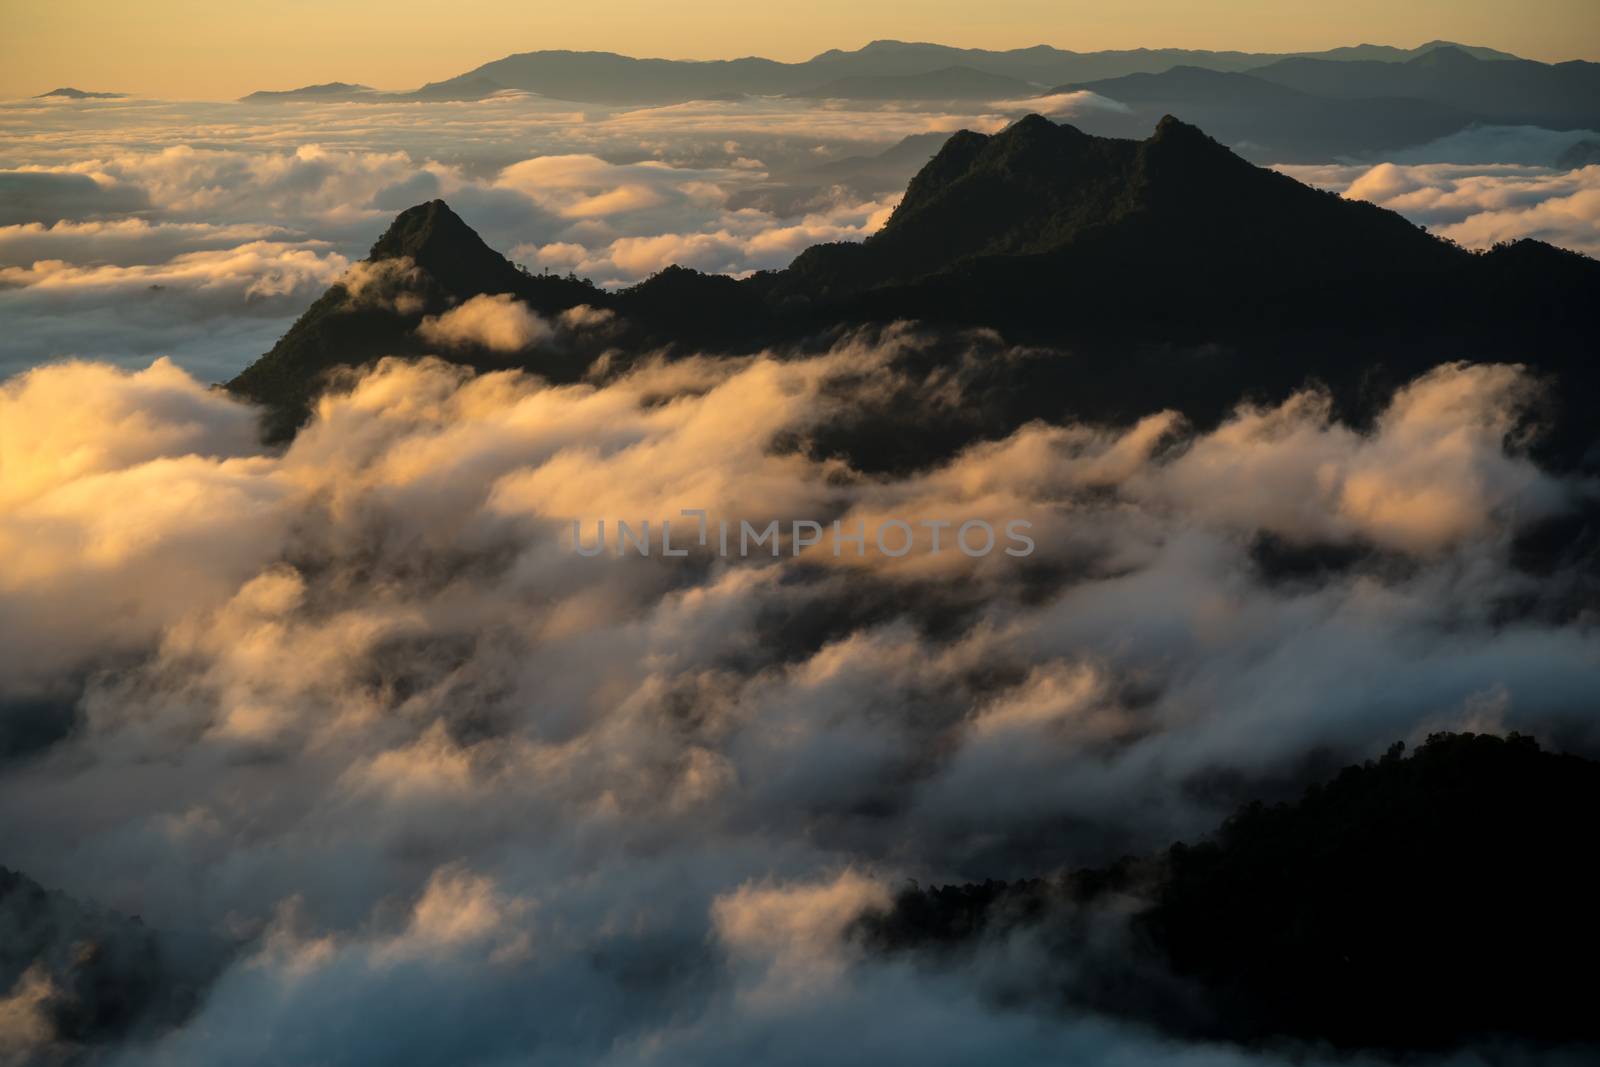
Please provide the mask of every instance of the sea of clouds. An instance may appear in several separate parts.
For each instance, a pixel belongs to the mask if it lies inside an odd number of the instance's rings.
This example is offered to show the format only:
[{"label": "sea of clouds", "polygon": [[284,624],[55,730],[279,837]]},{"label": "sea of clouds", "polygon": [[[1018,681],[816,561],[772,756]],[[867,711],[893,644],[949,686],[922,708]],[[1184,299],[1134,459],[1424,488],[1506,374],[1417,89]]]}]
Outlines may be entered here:
[{"label": "sea of clouds", "polygon": [[[476,376],[441,362],[386,362],[345,377],[286,449],[259,444],[256,411],[209,387],[262,353],[407,205],[441,195],[492,244],[525,264],[627,285],[672,262],[735,273],[780,266],[808,243],[866,237],[891,211],[900,186],[838,163],[918,133],[1003,126],[1008,114],[745,101],[618,111],[512,97],[467,104],[258,106],[134,101],[0,104],[0,715],[0,865],[210,947],[192,1012],[134,1026],[109,1063],[769,1063],[987,1062],[1266,1063],[1271,1055],[1181,1044],[1091,1015],[1023,1011],[992,995],[991,969],[1026,973],[1027,944],[967,971],[937,972],[866,956],[846,930],[904,882],[1043,875],[1202,834],[1238,802],[1299,787],[1294,767],[1330,767],[1442,729],[1521,730],[1592,753],[1600,646],[1562,565],[1526,566],[1519,538],[1593,500],[1593,483],[1540,470],[1522,451],[1543,385],[1514,365],[1446,366],[1402,388],[1370,428],[1342,426],[1315,389],[1198,432],[1168,411],[1122,426],[1032,424],[905,473],[873,473],[814,443],[888,412],[959,411],[973,400],[925,351],[969,344],[976,359],[1037,358],[987,334],[935,338],[905,323],[844,335],[824,353],[636,360],[628,374],[559,387],[515,371]],[[1439,157],[1296,172],[1479,245],[1526,234],[1593,251],[1597,170]],[[1028,558],[936,552],[663,557],[575,556],[571,520],[676,518],[685,507],[735,521],[1028,520],[1038,549]],[[52,1022],[71,975],[40,964],[0,991],[0,1063],[49,1062],[72,1052]],[[466,339],[491,346],[606,325],[579,312],[548,322],[510,299],[484,298],[418,324],[441,352]]]},{"label": "sea of clouds", "polygon": [[[928,105],[859,106],[774,99],[699,102],[632,109],[590,107],[514,94],[471,103],[259,105],[138,100],[0,102],[0,309],[8,325],[0,344],[0,377],[48,359],[77,356],[139,367],[164,354],[209,381],[229,378],[270,347],[305,306],[365,252],[396,212],[442,196],[494,247],[535,271],[575,272],[610,287],[632,284],[673,263],[733,275],[782,266],[811,243],[865,238],[885,222],[920,156],[879,163],[869,159],[909,135],[998,128],[1031,106],[1063,122],[1117,110],[1117,103],[1086,93],[948,109]],[[1490,127],[1396,153],[1392,162],[1288,170],[1301,178],[1389,206],[1471,247],[1529,235],[1591,253],[1600,247],[1600,168],[1561,169],[1555,163],[1586,134]]]},{"label": "sea of clouds", "polygon": [[[122,1047],[112,1062],[877,1062],[890,1050],[940,1064],[996,1055],[1008,1061],[1259,1062],[1238,1050],[1182,1047],[1098,1018],[1008,1010],[987,993],[984,968],[944,973],[864,957],[845,930],[904,881],[1019,876],[1077,867],[1195,835],[1315,753],[1337,763],[1448,727],[1523,731],[1592,751],[1600,644],[1566,599],[1574,576],[1515,566],[1516,535],[1576,508],[1596,487],[1545,473],[1519,454],[1518,418],[1540,388],[1515,366],[1446,366],[1406,386],[1365,433],[1338,424],[1314,390],[1270,408],[1246,407],[1206,434],[1161,411],[1125,428],[1033,424],[909,475],[868,475],[803,443],[885,398],[960,388],[904,369],[930,338],[905,326],[848,336],[823,355],[646,362],[609,383],[552,386],[517,371],[475,376],[440,362],[387,362],[341,383],[285,451],[256,444],[256,413],[163,359],[141,370],[73,361],[31,370],[0,386],[0,678],[9,706],[49,709],[37,735],[13,735],[0,778],[0,857],[44,883],[169,930],[205,932],[218,955],[192,1016]],[[1033,522],[1034,556],[786,552],[779,557],[573,555],[573,516],[673,517],[685,506],[736,519],[982,517]],[[51,1048],[52,975],[34,969],[0,1001],[0,1036],[26,1055]],[[1286,571],[1263,562],[1262,543],[1334,552],[1333,565]]]}]

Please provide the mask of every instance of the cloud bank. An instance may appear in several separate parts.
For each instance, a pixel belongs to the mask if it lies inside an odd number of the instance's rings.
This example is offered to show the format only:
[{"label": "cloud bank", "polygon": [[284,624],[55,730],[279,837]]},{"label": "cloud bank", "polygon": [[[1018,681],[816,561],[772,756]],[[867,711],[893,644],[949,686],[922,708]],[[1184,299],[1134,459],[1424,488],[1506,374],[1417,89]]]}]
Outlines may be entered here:
[{"label": "cloud bank", "polygon": [[1600,255],[1600,164],[1569,170],[1513,164],[1486,165],[1382,163],[1371,167],[1280,167],[1297,178],[1398,212],[1438,234],[1470,248],[1486,248],[1498,243],[1533,238],[1595,256]]},{"label": "cloud bank", "polygon": [[[905,327],[844,337],[826,354],[650,361],[607,383],[555,387],[524,374],[389,360],[338,385],[287,450],[256,446],[253,413],[162,360],[136,372],[84,361],[38,368],[0,387],[0,698],[55,710],[63,729],[12,744],[0,769],[0,856],[46,884],[230,946],[189,1017],[118,1051],[114,1062],[619,1062],[876,1061],[887,1051],[958,1063],[986,1050],[1012,1061],[1271,1062],[1271,1056],[1172,1044],[1089,1015],[1023,1015],[990,999],[981,974],[928,974],[865,956],[841,931],[903,879],[1007,877],[1087,864],[1192,834],[1314,752],[1357,758],[1450,725],[1526,730],[1594,749],[1591,700],[1600,672],[1592,621],[1568,607],[1574,575],[1518,567],[1517,538],[1593,498],[1593,485],[1544,473],[1520,452],[1517,417],[1539,388],[1514,366],[1446,366],[1404,387],[1367,431],[1340,425],[1316,391],[1236,414],[1207,434],[1159,411],[1128,427],[1033,424],[906,475],[870,474],[812,441],[915,397],[962,404],[961,387],[919,358],[936,339]],[[575,555],[572,519],[677,519],[685,507],[729,519],[1026,518],[1039,547],[1028,559],[945,551],[835,556],[823,545],[737,560],[693,547],[685,558]],[[7,1040],[29,1055],[55,1047],[35,975],[3,993]]]},{"label": "cloud bank", "polygon": [[426,316],[419,325],[417,332],[427,342],[448,348],[477,345],[495,352],[508,353],[524,349],[551,335],[553,331],[548,323],[525,305],[508,294],[474,296],[462,304],[437,316]]},{"label": "cloud bank", "polygon": [[[493,246],[534,270],[575,271],[611,288],[632,284],[673,263],[736,275],[783,266],[811,243],[864,239],[884,223],[907,179],[935,148],[880,156],[907,136],[1000,128],[1024,106],[1066,121],[1110,113],[1116,106],[1091,94],[977,104],[969,111],[782,100],[702,101],[665,107],[581,109],[523,94],[469,103],[306,104],[287,108],[152,101],[0,102],[0,290],[0,310],[11,328],[0,342],[0,377],[50,359],[81,357],[141,366],[163,354],[210,381],[229,379],[282,335],[321,284],[361,257],[397,212],[430,198],[445,197]],[[1593,169],[1559,170],[1555,160],[1583,146],[1583,134],[1500,127],[1473,131],[1394,155],[1404,179],[1373,177],[1359,193],[1471,246],[1527,235],[1594,252]],[[1370,168],[1284,168],[1302,178],[1345,191]]]},{"label": "cloud bank", "polygon": [[0,171],[0,310],[13,326],[0,348],[0,377],[51,358],[86,357],[140,366],[163,354],[212,380],[230,377],[271,345],[326,280],[360,258],[397,212],[422,201],[444,196],[496,247],[534,269],[579,270],[607,286],[629,285],[674,262],[734,274],[781,266],[816,240],[860,240],[881,225],[893,203],[881,188],[855,185],[849,173],[818,169],[829,162],[871,156],[910,134],[1003,126],[1000,115],[832,108],[787,101],[705,102],[666,108],[579,110],[520,94],[506,99],[426,106],[428,122],[417,122],[419,105],[320,105],[286,108],[128,100],[94,101],[105,107],[45,106],[36,101],[0,102],[0,131],[11,135]]}]

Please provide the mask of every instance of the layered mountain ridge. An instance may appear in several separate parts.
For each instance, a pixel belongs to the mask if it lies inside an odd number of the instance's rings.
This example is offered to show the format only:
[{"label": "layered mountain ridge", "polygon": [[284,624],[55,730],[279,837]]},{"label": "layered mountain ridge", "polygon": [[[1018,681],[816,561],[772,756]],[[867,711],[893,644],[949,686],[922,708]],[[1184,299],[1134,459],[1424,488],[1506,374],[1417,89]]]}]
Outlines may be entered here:
[{"label": "layered mountain ridge", "polygon": [[[636,58],[609,53],[546,51],[511,55],[413,91],[392,93],[341,83],[250,94],[246,102],[459,102],[522,94],[620,107],[649,106],[696,100],[740,101],[748,97],[851,101],[864,108],[886,103],[986,110],[1014,116],[1026,107],[1069,116],[1089,133],[1136,138],[1167,112],[1199,125],[1253,160],[1274,163],[1371,159],[1485,126],[1531,125],[1560,130],[1600,129],[1600,64],[1578,61],[1550,64],[1438,40],[1410,50],[1368,46],[1289,55],[1153,49],[1078,54],[1045,47],[1000,52],[881,41],[852,52],[829,52],[799,64],[752,58],[692,62]],[[1060,97],[1085,91],[1103,99],[1075,104]]]},{"label": "layered mountain ridge", "polygon": [[[1435,237],[1390,211],[1314,189],[1246,162],[1196,128],[1168,116],[1144,141],[1103,138],[1032,115],[993,135],[957,132],[916,175],[886,226],[863,243],[815,245],[786,268],[739,281],[674,267],[631,288],[609,293],[576,278],[527,274],[493,250],[440,200],[406,210],[374,246],[364,271],[379,265],[409,288],[401,303],[334,285],[268,354],[229,384],[236,392],[272,408],[278,437],[293,431],[327,371],[389,355],[437,354],[477,367],[521,366],[556,380],[576,380],[605,350],[615,371],[631,352],[751,352],[774,345],[803,351],[847,328],[912,319],[938,329],[988,328],[1016,342],[1073,353],[1072,359],[1037,360],[1007,389],[1015,399],[996,425],[1030,417],[1124,420],[1169,405],[1203,423],[1220,417],[1244,395],[1275,397],[1314,381],[1326,385],[1354,413],[1372,407],[1387,386],[1451,359],[1519,360],[1582,385],[1594,379],[1592,332],[1585,309],[1600,293],[1600,262],[1529,240],[1477,255]],[[419,322],[479,295],[508,294],[544,317],[584,304],[613,315],[614,328],[601,337],[546,338],[514,353],[427,344],[418,335]],[[1588,429],[1568,419],[1561,448],[1569,458]]]},{"label": "layered mountain ridge", "polygon": [[[720,60],[677,60],[635,57],[600,51],[543,50],[509,55],[407,93],[385,94],[401,98],[426,99],[476,98],[514,89],[561,99],[598,103],[633,104],[663,103],[728,94],[794,94],[815,96],[819,87],[848,78],[887,79],[917,77],[958,67],[989,78],[1045,86],[1066,82],[1116,77],[1135,72],[1159,72],[1181,64],[1228,71],[1250,70],[1285,58],[1302,56],[1333,61],[1403,62],[1440,48],[1454,48],[1483,61],[1511,61],[1518,57],[1493,49],[1433,40],[1413,49],[1366,44],[1305,53],[1260,53],[1183,49],[1134,49],[1079,52],[1043,45],[1007,50],[970,49],[929,43],[876,40],[856,50],[830,49],[806,61],[790,63],[755,57]],[[309,86],[302,89],[255,93],[250,98],[264,100],[319,96],[327,86]]]}]

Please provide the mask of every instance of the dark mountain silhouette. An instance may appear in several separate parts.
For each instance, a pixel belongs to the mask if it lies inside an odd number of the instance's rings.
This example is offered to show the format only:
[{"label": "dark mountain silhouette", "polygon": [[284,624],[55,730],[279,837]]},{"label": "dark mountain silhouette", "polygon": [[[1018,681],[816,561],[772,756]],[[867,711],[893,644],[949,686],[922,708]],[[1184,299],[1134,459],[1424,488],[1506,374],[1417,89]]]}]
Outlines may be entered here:
[{"label": "dark mountain silhouette", "polygon": [[265,90],[253,92],[240,98],[240,102],[259,103],[306,101],[346,101],[379,98],[384,95],[368,86],[335,81],[326,83],[305,86],[289,90]]},{"label": "dark mountain silhouette", "polygon": [[1407,49],[1384,45],[1365,44],[1332,48],[1316,52],[1299,53],[1302,57],[1337,61],[1368,60],[1390,62],[1403,62],[1413,59],[1439,48],[1456,48],[1480,60],[1498,61],[1503,60],[1516,60],[1520,58],[1510,53],[1482,46],[1472,46],[1440,39],[1436,39],[1413,48]]},{"label": "dark mountain silhouette", "polygon": [[[367,263],[393,265],[395,272],[374,282],[371,289],[352,293],[345,284],[335,284],[307,309],[274,348],[229,383],[230,390],[265,403],[273,410],[269,434],[277,439],[293,432],[331,369],[362,364],[383,355],[419,355],[434,349],[421,341],[415,332],[423,316],[441,313],[475,295],[513,293],[539,311],[551,314],[578,304],[600,302],[601,294],[586,283],[552,276],[530,276],[489,247],[443,201],[435,200],[403,211],[371,249]],[[481,352],[456,351],[449,354],[460,361],[484,367],[504,366],[507,360]],[[396,301],[396,295],[411,298],[409,305]]]},{"label": "dark mountain silhouette", "polygon": [[1317,96],[1245,73],[1215,71],[1181,65],[1159,74],[1133,74],[1119,78],[1059,86],[1050,92],[1090,91],[1133,107],[1133,115],[1115,120],[1119,126],[1131,121],[1146,127],[1164,114],[1175,114],[1262,162],[1320,161],[1338,157],[1363,156],[1434,140],[1483,120],[1480,115],[1449,104],[1419,99],[1378,97],[1353,99]]},{"label": "dark mountain silhouette", "polygon": [[[440,202],[409,209],[373,248],[374,261],[410,255],[421,276],[409,316],[390,305],[351,300],[341,285],[326,293],[265,357],[229,384],[236,392],[271,406],[279,436],[299,422],[327,369],[429,350],[415,335],[416,319],[481,293],[510,293],[545,315],[582,302],[613,310],[621,322],[606,342],[624,353],[654,349],[747,352],[771,345],[823,344],[840,327],[914,319],[941,328],[982,327],[1062,355],[997,367],[983,432],[1002,433],[1028,418],[1126,420],[1170,405],[1204,426],[1216,422],[1245,395],[1269,400],[1316,381],[1330,389],[1341,413],[1359,421],[1380,407],[1393,387],[1440,363],[1457,359],[1518,360],[1563,380],[1545,416],[1547,460],[1580,463],[1595,435],[1580,402],[1597,384],[1590,308],[1600,293],[1600,263],[1529,240],[1477,255],[1435,238],[1392,212],[1316,190],[1244,161],[1197,129],[1169,117],[1144,141],[1101,138],[1031,115],[994,136],[959,132],[917,173],[885,228],[863,243],[815,245],[785,269],[738,281],[674,267],[630,289],[608,294],[578,280],[524,274],[495,252]],[[510,355],[457,350],[440,354],[477,366],[524,366],[556,379],[580,376],[592,352],[572,344]]]},{"label": "dark mountain silhouette", "polygon": [[1555,167],[1562,169],[1576,169],[1600,163],[1600,140],[1584,139],[1565,150],[1555,161]]},{"label": "dark mountain silhouette", "polygon": [[853,166],[865,163],[876,165],[886,161],[894,164],[913,163],[912,175],[918,170],[940,150],[951,135],[941,132],[928,132],[908,135],[888,148],[867,157],[854,157],[819,165],[816,171],[845,170]]},{"label": "dark mountain silhouette", "polygon": [[458,294],[511,292],[524,276],[511,263],[496,253],[442,201],[435,200],[400,214],[368,254],[370,260],[408,258],[428,271],[433,281],[448,292]]},{"label": "dark mountain silhouette", "polygon": [[87,91],[72,87],[59,87],[50,91],[36,95],[35,99],[58,98],[63,98],[79,100],[96,99],[116,99],[125,98],[128,94],[116,92],[105,92]]},{"label": "dark mountain silhouette", "polygon": [[909,135],[883,151],[869,155],[847,157],[816,165],[795,175],[799,179],[831,184],[842,184],[867,194],[902,190],[907,183],[942,147],[950,135],[935,132]]},{"label": "dark mountain silhouette", "polygon": [[484,79],[496,85],[562,99],[602,103],[660,103],[743,93],[774,94],[798,89],[809,79],[796,65],[755,58],[709,61],[684,61],[633,58],[612,53],[556,50],[513,55],[484,64],[455,78],[423,88],[425,93],[443,86],[457,86],[472,79]]},{"label": "dark mountain silhouette", "polygon": [[[1279,260],[1311,242],[1318,247],[1317,262],[1296,269],[1347,275],[1367,270],[1373,247],[1384,247],[1399,270],[1429,269],[1450,262],[1455,252],[1390,212],[1325,196],[1295,181],[1249,164],[1193,127],[1169,117],[1162,120],[1151,138],[1139,141],[1094,137],[1031,115],[993,136],[958,132],[909,184],[903,200],[881,232],[861,244],[820,246],[802,254],[788,272],[799,282],[820,271],[835,290],[843,283],[866,289],[943,273],[973,260],[1064,252],[1090,246],[1097,262],[1134,257],[1151,264],[1181,259],[1213,261],[1226,241],[1235,260],[1267,255]],[[1258,224],[1273,217],[1292,227],[1286,231]]]},{"label": "dark mountain silhouette", "polygon": [[988,100],[1028,95],[1037,89],[1032,83],[963,66],[954,66],[921,73],[900,75],[859,75],[840,78],[790,94],[794,97],[877,100],[940,100],[971,99]]},{"label": "dark mountain silhouette", "polygon": [[[644,104],[757,95],[790,94],[816,96],[820,87],[844,79],[872,79],[862,84],[845,83],[858,98],[888,99],[895,86],[912,95],[898,98],[927,98],[927,89],[917,78],[958,67],[993,77],[1043,85],[1111,78],[1138,72],[1157,73],[1181,64],[1225,71],[1245,71],[1286,58],[1281,54],[1174,49],[1134,49],[1079,53],[1043,45],[1009,50],[966,49],[934,44],[879,40],[855,50],[829,50],[801,63],[785,63],[757,57],[706,61],[691,61],[628,57],[614,53],[549,50],[513,54],[409,93],[356,95],[350,99],[462,100],[479,98],[508,88],[562,99],[609,104]],[[1459,48],[1486,60],[1512,60],[1506,53],[1436,41],[1411,49],[1367,45],[1296,54],[1326,59],[1395,62],[1412,59],[1440,48]],[[299,99],[295,92],[251,94],[247,99],[263,102]]]},{"label": "dark mountain silhouette", "polygon": [[[1138,72],[1158,73],[1180,64],[1220,71],[1243,71],[1287,57],[1281,54],[1179,49],[1137,49],[1076,52],[1043,45],[1009,50],[966,49],[934,44],[879,40],[855,50],[829,50],[808,61],[811,66],[856,74],[914,74],[954,64],[1043,84],[1110,78]],[[1435,40],[1411,50],[1379,45],[1365,45],[1294,54],[1334,60],[1359,59],[1395,62],[1412,59],[1438,47],[1459,47],[1485,59],[1515,59],[1511,54]]]},{"label": "dark mountain silhouette", "polygon": [[438,83],[431,83],[411,93],[401,94],[403,98],[425,101],[477,100],[505,91],[505,87],[490,78],[482,76],[465,76]]},{"label": "dark mountain silhouette", "polygon": [[852,75],[909,75],[957,65],[1043,85],[1067,80],[1114,76],[1137,71],[1156,71],[1184,62],[1220,69],[1245,69],[1255,63],[1271,61],[1246,52],[1173,49],[1110,50],[1082,53],[1044,45],[1006,50],[970,49],[928,43],[876,40],[856,50],[828,50],[807,63],[818,72],[831,71],[833,77]]},{"label": "dark mountain silhouette", "polygon": [[951,964],[981,947],[1023,935],[1045,949],[1037,973],[1009,974],[1004,989],[1012,1003],[1108,1010],[1187,1036],[1250,1042],[1289,1038],[1386,1049],[1443,1049],[1471,1040],[1515,1038],[1559,1043],[1600,1041],[1600,1021],[1589,1005],[1586,984],[1571,980],[1600,949],[1600,866],[1594,862],[1590,816],[1600,802],[1600,762],[1542,751],[1531,738],[1436,734],[1407,758],[1397,743],[1383,759],[1347,768],[1294,803],[1246,806],[1198,845],[1175,844],[1164,854],[1032,881],[906,888],[886,911],[864,917],[854,934],[873,950]]},{"label": "dark mountain silhouette", "polygon": [[[1578,461],[1594,438],[1575,398],[1596,384],[1593,334],[1581,310],[1600,295],[1600,263],[1529,240],[1476,255],[1433,237],[1392,212],[1311,189],[1283,175],[1250,165],[1194,128],[1167,117],[1145,142],[1092,137],[1033,116],[992,137],[959,132],[913,180],[888,226],[862,244],[817,246],[802,253],[786,271],[750,279],[771,306],[840,321],[916,321],[993,326],[1013,340],[1070,349],[1074,358],[1037,371],[1027,396],[1063,398],[1077,416],[1122,420],[1167,404],[1208,425],[1244,396],[1278,397],[1315,379],[1330,388],[1342,412],[1360,420],[1398,383],[1451,359],[1519,360],[1566,380],[1550,419],[1549,456]],[[1041,404],[1019,403],[1018,414],[1060,417]]]},{"label": "dark mountain silhouette", "polygon": [[50,987],[41,1007],[55,1039],[65,1046],[92,1046],[132,1035],[147,1036],[180,1021],[190,1013],[226,958],[226,948],[203,935],[178,935],[151,930],[138,919],[84,904],[59,892],[47,890],[28,877],[0,866],[0,991],[8,993],[31,980]]},{"label": "dark mountain silhouette", "polygon": [[1540,125],[1558,129],[1600,127],[1600,64],[1581,61],[1547,64],[1526,60],[1484,61],[1457,47],[1436,47],[1403,64],[1367,61],[1339,62],[1310,58],[1290,58],[1252,70],[1255,77],[1326,98],[1403,97],[1452,106],[1501,123]]}]

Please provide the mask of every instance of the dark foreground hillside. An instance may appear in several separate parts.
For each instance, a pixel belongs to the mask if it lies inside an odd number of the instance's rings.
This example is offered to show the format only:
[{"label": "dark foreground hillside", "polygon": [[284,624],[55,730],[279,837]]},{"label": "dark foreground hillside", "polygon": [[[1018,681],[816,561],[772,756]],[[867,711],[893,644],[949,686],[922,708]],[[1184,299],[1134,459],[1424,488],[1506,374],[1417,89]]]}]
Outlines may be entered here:
[{"label": "dark foreground hillside", "polygon": [[10,1018],[0,1009],[0,1064],[32,1062],[7,1059],[6,1025],[24,1026],[22,1009],[4,1003],[5,993],[20,1003],[34,1002],[39,1016],[63,1049],[80,1049],[126,1038],[151,1035],[179,1022],[190,1013],[224,961],[224,947],[203,934],[154,931],[139,920],[72,899],[59,891],[48,890],[24,875],[0,866],[0,1008],[19,1013]]},{"label": "dark foreground hillside", "polygon": [[1600,950],[1600,874],[1592,822],[1600,803],[1600,763],[1541,750],[1532,738],[1437,733],[1408,757],[1398,743],[1382,759],[1347,768],[1294,803],[1242,808],[1205,841],[1105,868],[1023,882],[906,888],[887,911],[862,919],[855,933],[870,949],[940,967],[995,949],[1009,938],[1034,938],[1046,946],[1037,973],[1010,976],[995,995],[1045,1009],[1073,1006],[1112,1011],[1182,1035],[1257,1043],[1289,1039],[1388,1049],[1437,1049],[1498,1038],[1557,1044],[1600,1041],[1600,1026],[1586,974]]}]

